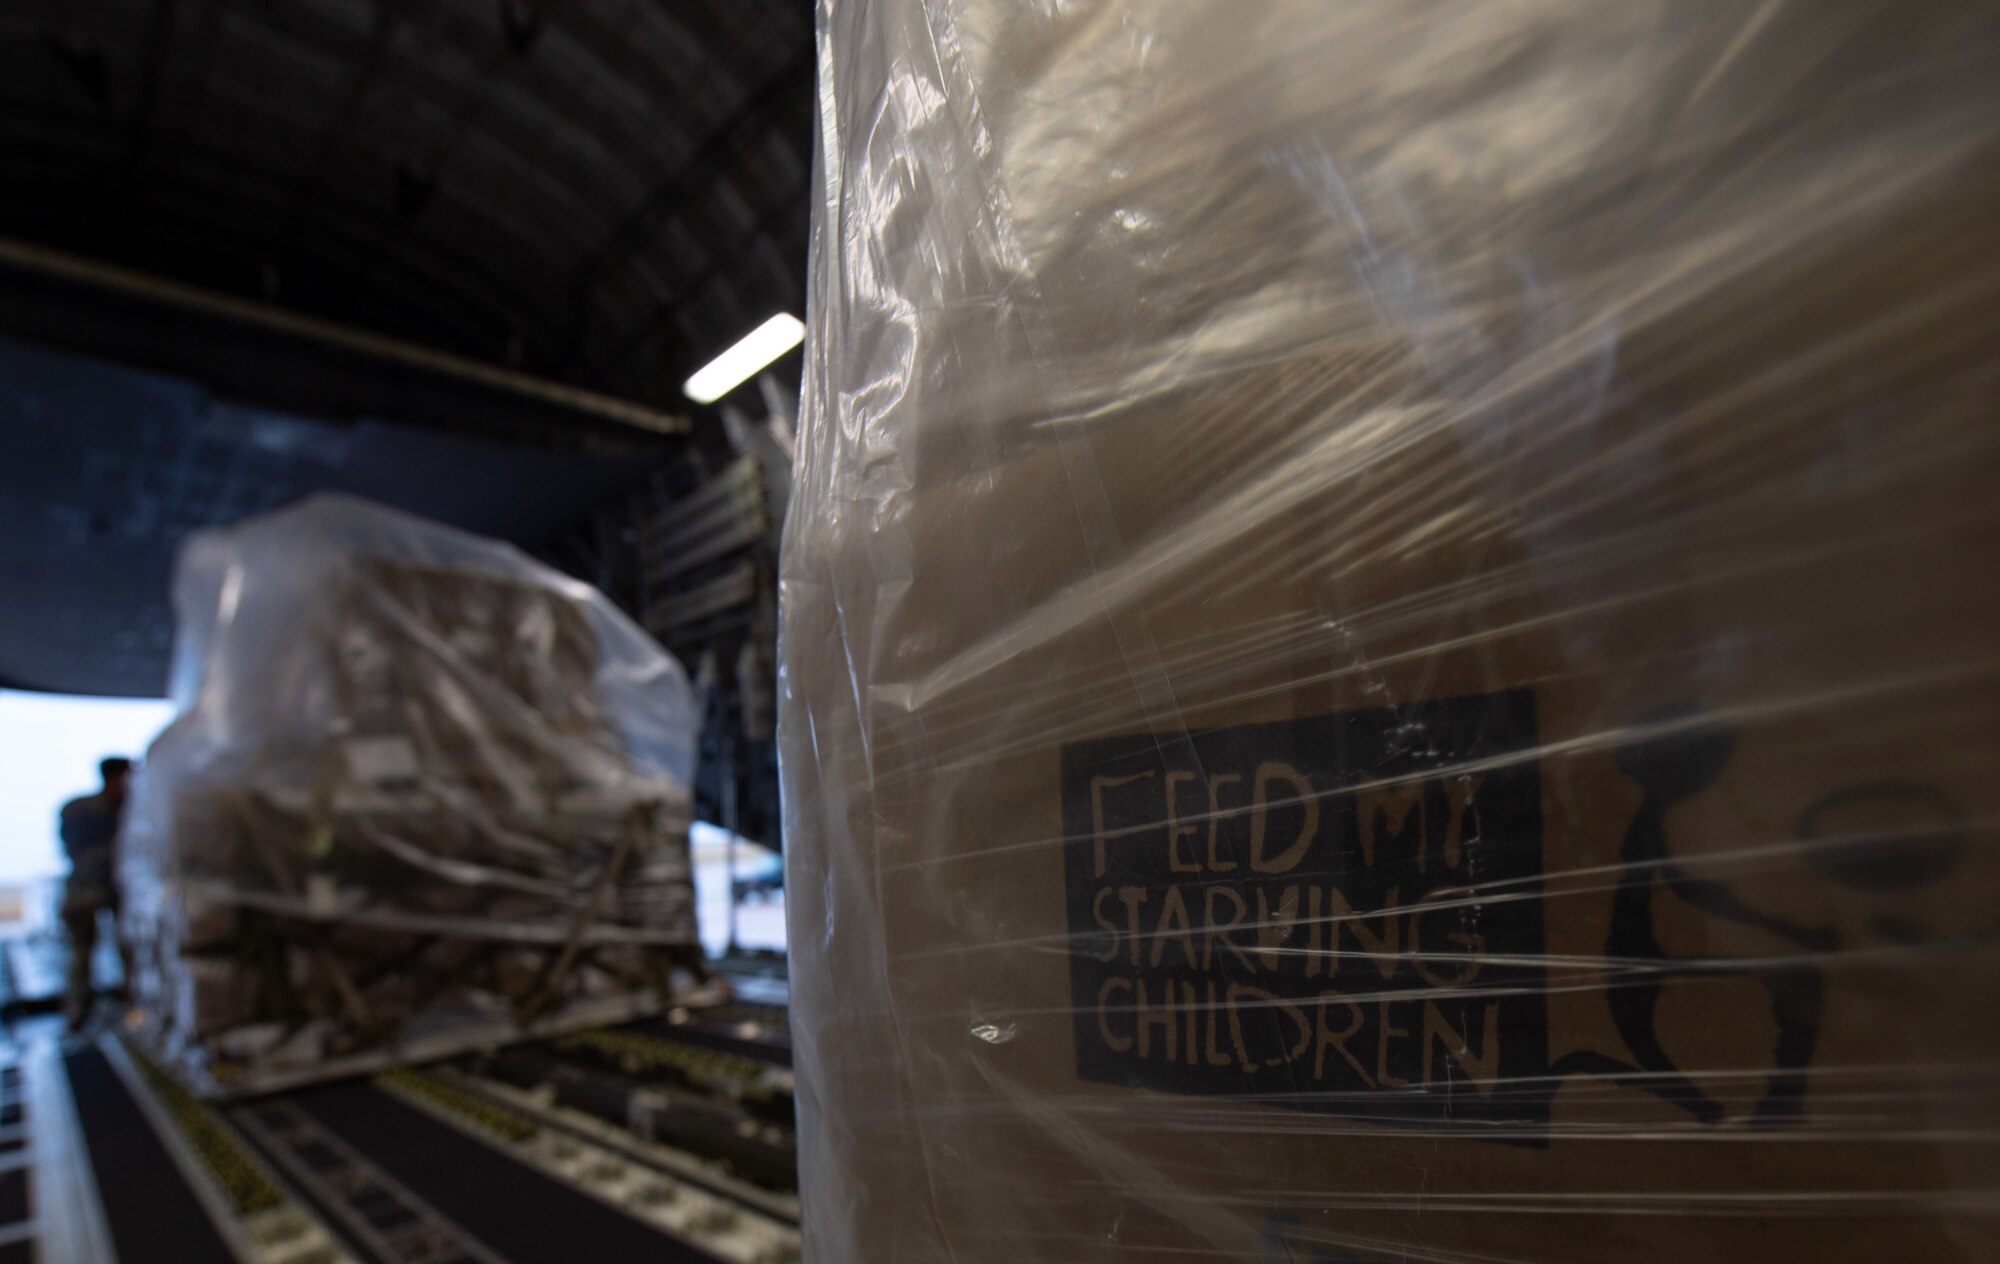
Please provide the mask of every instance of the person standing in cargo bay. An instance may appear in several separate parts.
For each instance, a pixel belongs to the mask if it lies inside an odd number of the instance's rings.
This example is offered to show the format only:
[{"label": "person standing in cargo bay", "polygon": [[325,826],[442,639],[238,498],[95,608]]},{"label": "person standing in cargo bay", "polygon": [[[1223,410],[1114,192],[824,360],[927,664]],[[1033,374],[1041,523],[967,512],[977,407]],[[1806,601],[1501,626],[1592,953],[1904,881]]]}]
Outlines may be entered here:
[{"label": "person standing in cargo bay", "polygon": [[[92,962],[98,940],[100,915],[108,910],[116,932],[119,905],[116,871],[117,840],[132,771],[131,760],[113,756],[99,762],[103,785],[97,793],[69,800],[60,810],[59,835],[71,865],[61,910],[71,949],[65,1006],[71,1031],[81,1030],[90,1011],[92,996]],[[120,952],[130,973],[121,938]]]}]

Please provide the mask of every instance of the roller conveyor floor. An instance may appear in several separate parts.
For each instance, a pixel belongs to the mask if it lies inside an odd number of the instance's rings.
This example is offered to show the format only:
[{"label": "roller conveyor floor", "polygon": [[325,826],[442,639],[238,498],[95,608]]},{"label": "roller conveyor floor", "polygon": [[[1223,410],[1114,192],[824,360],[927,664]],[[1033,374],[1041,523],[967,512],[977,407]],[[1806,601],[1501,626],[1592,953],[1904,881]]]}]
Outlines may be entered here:
[{"label": "roller conveyor floor", "polygon": [[[366,1258],[411,1258],[398,1249],[404,1243],[440,1243],[439,1264],[574,1264],[580,1243],[588,1243],[591,1255],[606,1259],[650,1259],[666,1264],[714,1264],[716,1258],[523,1163],[498,1146],[444,1122],[367,1082],[349,1082],[300,1092],[230,1112],[256,1117],[286,1173],[308,1189],[313,1203]],[[358,1177],[367,1193],[363,1198],[341,1197]]]},{"label": "roller conveyor floor", "polygon": [[[685,1116],[709,1129],[724,1104],[703,1105],[687,1091],[603,1066],[599,1046],[640,1050],[699,1076],[717,1074],[705,1036],[720,1028],[738,1047],[754,1049],[770,1013],[752,1010],[685,1023],[697,1039],[679,1042],[672,1023],[558,1050],[536,1046],[529,1062],[563,1087],[518,1072],[502,1079],[499,1058],[469,1059],[230,1103],[199,1102],[118,1036],[65,1043],[55,1022],[27,1026],[0,1054],[0,1264],[126,1264],[164,1260],[197,1264],[550,1264],[587,1257],[697,1264],[790,1264],[798,1259],[797,1204],[777,1160],[704,1151],[700,1129],[653,1117],[672,1096],[704,1107]],[[789,1157],[789,1095],[781,1113],[767,1095],[741,1130],[769,1136],[774,1154]],[[581,1083],[586,1110],[568,1101]],[[773,1082],[790,1083],[773,1062]]]},{"label": "roller conveyor floor", "polygon": [[[235,1257],[221,1230],[186,1183],[162,1137],[154,1131],[136,1095],[128,1089],[102,1050],[87,1046],[66,1056],[62,1061],[77,1120],[95,1178],[94,1187],[119,1260],[161,1259],[187,1264],[233,1264]],[[49,1215],[64,1214],[59,1206],[46,1209]]]}]

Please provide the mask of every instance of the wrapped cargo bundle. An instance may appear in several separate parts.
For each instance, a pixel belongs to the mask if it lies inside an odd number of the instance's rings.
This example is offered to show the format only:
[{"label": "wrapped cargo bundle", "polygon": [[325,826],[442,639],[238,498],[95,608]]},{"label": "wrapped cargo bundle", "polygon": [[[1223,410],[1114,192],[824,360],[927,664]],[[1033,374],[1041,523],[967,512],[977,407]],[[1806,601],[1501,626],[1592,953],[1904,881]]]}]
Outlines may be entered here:
[{"label": "wrapped cargo bundle", "polygon": [[1306,1264],[1991,1259],[2000,1256],[2000,721],[1999,590],[2000,12],[1989,6],[1280,2],[821,1],[821,155],[804,425],[783,566],[782,737],[806,1239],[817,1262],[1241,1260]]},{"label": "wrapped cargo bundle", "polygon": [[320,497],[231,528],[198,533],[183,547],[174,579],[177,625],[172,688],[178,715],[150,750],[127,823],[121,858],[125,930],[138,949],[134,983],[159,1044],[200,1087],[250,1091],[366,1065],[647,1013],[701,970],[687,839],[689,775],[697,714],[681,667],[595,592],[508,547],[352,499]]}]

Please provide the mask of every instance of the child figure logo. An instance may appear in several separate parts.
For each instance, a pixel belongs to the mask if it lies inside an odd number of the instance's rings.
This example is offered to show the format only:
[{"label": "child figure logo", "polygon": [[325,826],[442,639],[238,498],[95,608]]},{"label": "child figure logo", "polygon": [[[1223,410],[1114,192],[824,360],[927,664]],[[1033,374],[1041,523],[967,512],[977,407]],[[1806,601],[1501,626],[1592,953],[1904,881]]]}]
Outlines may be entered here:
[{"label": "child figure logo", "polygon": [[[1680,1107],[1705,1124],[1721,1123],[1725,1108],[1666,1054],[1658,1035],[1658,1006],[1664,985],[1674,978],[1750,978],[1766,989],[1776,1030],[1771,1073],[1749,1119],[1753,1127],[1795,1122],[1801,1114],[1824,1004],[1824,978],[1814,959],[1840,947],[1833,928],[1803,925],[1753,909],[1721,882],[1691,876],[1670,854],[1665,823],[1670,808],[1708,789],[1719,778],[1735,747],[1735,734],[1685,703],[1641,717],[1638,737],[1618,750],[1620,768],[1645,794],[1624,838],[1622,864],[1605,952],[1612,963],[1642,963],[1631,977],[1614,982],[1606,996],[1612,1019],[1633,1061],[1628,1063],[1595,1051],[1576,1051],[1556,1060],[1555,1073],[1615,1075]],[[1948,801],[1930,788],[1886,783],[1838,791],[1804,810],[1796,831],[1810,861],[1850,886],[1855,872],[1889,877],[1869,884],[1889,888],[1934,879],[1951,866],[1956,822]],[[1714,918],[1757,928],[1803,951],[1793,959],[1679,958],[1667,956],[1654,931],[1653,904],[1657,884]],[[1916,847],[1902,847],[1892,838],[1823,839],[1824,820],[1862,805],[1876,806],[1905,817],[1911,805],[1946,814],[1947,826],[1922,834]],[[1893,856],[1900,851],[1912,863],[1900,866]]]}]

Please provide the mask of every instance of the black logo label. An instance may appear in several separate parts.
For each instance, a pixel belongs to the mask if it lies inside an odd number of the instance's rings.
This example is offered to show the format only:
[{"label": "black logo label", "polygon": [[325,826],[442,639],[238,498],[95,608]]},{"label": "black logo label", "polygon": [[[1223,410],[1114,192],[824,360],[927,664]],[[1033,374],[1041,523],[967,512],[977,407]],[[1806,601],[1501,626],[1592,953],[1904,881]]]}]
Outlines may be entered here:
[{"label": "black logo label", "polygon": [[1413,1124],[1547,1123],[1548,1035],[1542,971],[1541,822],[1533,694],[1526,690],[1195,733],[1138,735],[1071,744],[1062,750],[1066,880],[1079,1074],[1087,1079],[1184,1094],[1258,1096],[1275,1105]]}]

